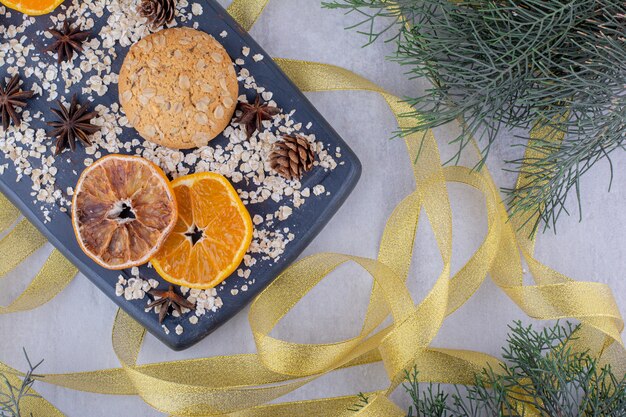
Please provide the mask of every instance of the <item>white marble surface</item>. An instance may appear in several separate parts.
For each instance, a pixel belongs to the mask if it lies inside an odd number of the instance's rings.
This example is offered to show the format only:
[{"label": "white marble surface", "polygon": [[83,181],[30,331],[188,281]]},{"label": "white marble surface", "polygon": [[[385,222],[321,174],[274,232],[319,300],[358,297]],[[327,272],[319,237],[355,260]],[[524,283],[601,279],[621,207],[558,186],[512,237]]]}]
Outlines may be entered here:
[{"label": "white marble surface", "polygon": [[[355,191],[331,222],[306,251],[305,255],[325,251],[334,251],[375,258],[385,221],[397,203],[413,189],[410,164],[401,141],[387,139],[395,128],[394,121],[384,102],[375,94],[356,92],[309,94],[310,99],[356,152],[363,164],[363,176]],[[79,275],[55,300],[33,311],[0,317],[0,359],[17,368],[24,368],[21,346],[25,346],[33,358],[46,358],[41,371],[48,373],[84,371],[119,366],[111,349],[110,334],[116,307],[85,278]],[[608,193],[608,164],[600,164],[583,179],[583,223],[578,223],[578,213],[572,200],[573,217],[562,219],[558,235],[550,233],[540,236],[537,251],[539,259],[574,278],[609,283],[617,298],[622,314],[626,314],[626,234],[622,233],[626,225],[626,155],[615,153],[613,189]],[[322,10],[318,0],[273,0],[251,33],[271,56],[314,60],[340,65],[363,75],[399,95],[407,95],[419,90],[421,83],[406,80],[399,67],[382,59],[392,47],[381,43],[362,49],[363,38],[343,27],[352,20],[336,11]],[[301,342],[329,342],[352,336],[358,332],[371,284],[370,278],[354,267],[346,267],[319,285],[294,310],[276,331],[275,336]],[[446,322],[434,343],[438,346],[472,349],[498,354],[509,323],[524,316],[488,279],[474,297]],[[255,352],[245,310],[200,344],[182,353],[174,353],[148,335],[140,359],[143,363],[226,354]],[[77,392],[39,383],[37,387],[43,395],[70,417],[161,416],[136,397],[114,397]],[[454,268],[458,269],[481,243],[486,228],[484,203],[477,193],[465,187],[452,185],[450,191],[454,214]],[[289,395],[286,399],[304,399],[347,394],[384,387],[388,384],[381,364],[334,373]],[[441,266],[428,224],[422,222],[410,282],[417,301],[427,293]],[[0,302],[7,303],[23,289],[50,250],[47,246],[2,282]],[[494,149],[489,166],[499,186],[511,186],[514,177],[502,171],[501,160],[510,158],[512,138],[504,135]],[[437,136],[442,148],[451,136],[450,129],[439,129]]]}]

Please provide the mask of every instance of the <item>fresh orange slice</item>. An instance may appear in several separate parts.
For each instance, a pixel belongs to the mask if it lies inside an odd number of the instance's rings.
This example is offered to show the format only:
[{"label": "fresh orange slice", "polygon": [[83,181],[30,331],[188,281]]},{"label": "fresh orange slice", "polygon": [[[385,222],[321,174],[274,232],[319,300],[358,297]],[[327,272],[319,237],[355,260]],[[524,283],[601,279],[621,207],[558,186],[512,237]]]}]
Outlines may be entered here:
[{"label": "fresh orange slice", "polygon": [[158,166],[140,157],[114,154],[103,157],[84,170],[78,181],[73,199],[72,210],[72,222],[79,245],[88,256],[100,265],[108,269],[118,270],[141,265],[147,262],[159,249],[176,224],[178,213],[174,192],[166,176]]},{"label": "fresh orange slice", "polygon": [[215,287],[227,278],[239,266],[252,240],[253,228],[250,215],[235,190],[226,178],[216,173],[198,173],[175,179],[172,184],[179,207],[179,217],[174,229],[157,254],[151,261],[153,266],[162,278],[171,283],[192,288],[203,289]]},{"label": "fresh orange slice", "polygon": [[28,15],[41,15],[46,14],[51,12],[59,6],[64,0],[0,0],[0,4],[1,3],[10,8],[18,11]]}]

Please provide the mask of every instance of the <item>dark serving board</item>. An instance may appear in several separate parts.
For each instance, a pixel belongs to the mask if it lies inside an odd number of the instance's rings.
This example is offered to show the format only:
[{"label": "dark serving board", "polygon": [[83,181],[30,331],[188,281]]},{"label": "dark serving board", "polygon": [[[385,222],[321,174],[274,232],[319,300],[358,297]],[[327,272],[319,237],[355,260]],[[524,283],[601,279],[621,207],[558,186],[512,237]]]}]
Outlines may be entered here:
[{"label": "dark serving board", "polygon": [[[169,316],[164,320],[171,333],[166,334],[158,322],[158,315],[144,312],[147,299],[130,301],[115,295],[115,285],[120,274],[130,277],[130,271],[109,271],[100,267],[83,254],[76,241],[68,214],[60,211],[58,207],[50,207],[52,221],[45,223],[40,206],[34,204],[31,194],[31,181],[27,177],[16,183],[16,174],[13,164],[0,151],[0,165],[8,162],[9,166],[0,177],[0,189],[49,240],[58,249],[79,268],[81,272],[118,305],[168,346],[176,350],[186,349],[201,340],[236,314],[273,280],[281,271],[291,264],[322,229],[345,200],[356,184],[361,172],[359,159],[298,89],[250,36],[213,0],[197,0],[203,5],[204,13],[183,25],[199,24],[199,29],[212,35],[222,43],[233,58],[239,57],[243,46],[248,46],[251,50],[249,57],[259,53],[266,57],[258,63],[246,58],[246,66],[259,83],[274,93],[273,100],[285,110],[296,109],[294,119],[304,125],[312,121],[313,127],[305,133],[314,133],[333,155],[336,147],[341,147],[341,157],[336,159],[339,164],[334,171],[326,171],[318,167],[304,177],[302,188],[322,184],[330,195],[312,196],[286,220],[281,223],[281,227],[288,227],[295,237],[277,262],[260,261],[249,269],[255,282],[245,293],[241,291],[235,296],[231,295],[231,288],[242,285],[242,279],[233,274],[218,292],[223,301],[223,306],[215,312],[208,311],[195,326],[188,323],[189,313],[180,318]],[[76,170],[78,175],[84,169],[83,160],[86,156],[81,145],[74,154],[65,153],[55,164],[59,172],[56,177],[57,187],[62,190],[76,185],[77,177],[71,170]],[[49,16],[39,16],[25,33],[40,51],[50,42],[35,33],[53,26]],[[33,114],[39,111],[50,121],[50,103],[44,97],[37,96],[29,102],[27,109]],[[269,200],[263,203],[248,206],[251,215],[273,213],[282,204]],[[99,103],[108,106],[118,101],[117,86],[112,84],[104,97],[95,96],[92,108]],[[142,279],[154,278],[159,280],[161,289],[168,285],[150,268],[140,267]],[[113,70],[117,74],[127,49],[118,45]],[[9,19],[4,16],[2,24],[19,23],[24,17],[13,10]],[[139,137],[133,129],[124,128],[119,140],[124,141]],[[97,33],[108,14],[107,10],[102,18],[92,15],[97,24],[92,32]],[[48,129],[41,120],[33,120],[32,127]],[[174,329],[179,322],[184,326],[184,333],[177,335]],[[69,102],[69,96],[60,86],[58,96],[65,96]],[[28,89],[33,81],[23,78],[25,82],[23,88]],[[225,137],[219,137],[214,143],[227,144]],[[6,68],[0,67],[0,77],[7,77]],[[225,39],[218,36],[224,29],[229,33]],[[40,59],[48,59],[53,63],[55,58],[43,54]],[[80,84],[69,89],[80,93]]]}]

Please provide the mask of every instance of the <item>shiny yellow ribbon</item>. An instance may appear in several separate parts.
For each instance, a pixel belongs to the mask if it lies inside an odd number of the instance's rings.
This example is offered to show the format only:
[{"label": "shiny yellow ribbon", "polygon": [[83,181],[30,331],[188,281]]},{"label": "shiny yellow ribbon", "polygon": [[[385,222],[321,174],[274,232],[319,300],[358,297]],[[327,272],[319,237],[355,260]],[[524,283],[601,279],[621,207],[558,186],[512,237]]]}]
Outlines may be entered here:
[{"label": "shiny yellow ribbon", "polygon": [[[22,262],[35,251],[44,245],[46,240],[30,223],[22,218],[12,230],[8,230],[19,218],[19,210],[0,194],[0,233],[8,232],[0,241],[0,279]],[[28,310],[41,306],[53,298],[64,289],[76,274],[77,269],[55,249],[51,254],[33,280],[22,293],[11,303],[7,306],[0,306],[0,314],[4,314]],[[36,415],[51,417],[61,417],[65,415],[42,397],[29,396],[24,398],[20,404],[23,415],[28,415],[29,410]],[[20,373],[0,361],[0,373],[4,374],[10,384],[17,387],[21,385]],[[33,389],[32,393],[37,394]]]},{"label": "shiny yellow ribbon", "polygon": [[[29,310],[40,306],[53,298],[62,291],[77,273],[77,269],[58,252],[55,248],[36,276],[18,298],[8,306],[0,306],[0,314],[10,313]],[[46,243],[46,239],[26,219],[20,219],[14,228],[7,233],[0,241],[0,279],[20,264],[34,252],[39,249]],[[19,211],[4,196],[0,195],[0,234],[6,231],[19,219]]]},{"label": "shiny yellow ribbon", "polygon": [[[626,357],[620,336],[624,324],[609,288],[603,284],[573,281],[533,259],[534,242],[516,218],[509,219],[496,186],[486,168],[478,172],[464,167],[442,167],[437,144],[431,131],[424,135],[410,135],[405,140],[417,188],[397,206],[386,224],[377,260],[339,254],[317,254],[297,262],[278,277],[252,303],[249,318],[258,353],[139,365],[137,361],[145,330],[120,310],[113,329],[113,346],[122,368],[70,374],[45,375],[44,381],[78,390],[116,395],[138,395],[151,406],[173,416],[226,416],[237,417],[270,416],[405,416],[388,396],[402,381],[405,370],[417,366],[422,380],[466,384],[473,383],[474,374],[487,365],[498,368],[498,360],[483,353],[430,347],[443,322],[473,295],[487,275],[530,317],[546,320],[574,317],[583,324],[577,344],[579,349],[589,349],[619,372],[626,372]],[[270,337],[271,331],[298,301],[338,266],[348,261],[360,265],[375,281],[359,336],[338,342],[321,344],[300,344]],[[370,393],[370,403],[357,413],[348,410],[355,397],[342,397],[278,404],[267,404],[325,374],[341,368],[380,361],[384,363],[390,382],[387,389]],[[488,228],[484,241],[463,268],[451,277],[450,266],[452,251],[452,218],[446,182],[457,182],[476,188],[485,196]],[[276,58],[278,64],[299,88],[305,91],[361,90],[375,92],[386,101],[402,128],[417,122],[399,116],[412,110],[408,105],[371,82],[345,69],[325,64]],[[444,266],[430,293],[415,306],[406,285],[421,210],[427,214]],[[64,270],[75,271],[59,256],[51,257],[46,263],[50,271],[34,281],[9,311],[32,308],[56,294],[47,283]],[[235,0],[228,11],[247,29],[251,28],[268,0]],[[42,413],[48,402],[29,403],[27,410],[39,415],[63,415],[58,411]],[[535,285],[523,285],[522,259],[526,260],[535,279]],[[389,314],[394,320],[390,326],[377,331]],[[12,261],[1,258],[0,269],[11,269]],[[0,225],[12,224],[16,218],[0,218]],[[38,246],[21,243],[27,253]],[[66,283],[72,278],[58,278],[55,285]],[[537,127],[531,134],[538,139],[542,133]],[[521,176],[517,185],[524,184],[525,178]]]}]

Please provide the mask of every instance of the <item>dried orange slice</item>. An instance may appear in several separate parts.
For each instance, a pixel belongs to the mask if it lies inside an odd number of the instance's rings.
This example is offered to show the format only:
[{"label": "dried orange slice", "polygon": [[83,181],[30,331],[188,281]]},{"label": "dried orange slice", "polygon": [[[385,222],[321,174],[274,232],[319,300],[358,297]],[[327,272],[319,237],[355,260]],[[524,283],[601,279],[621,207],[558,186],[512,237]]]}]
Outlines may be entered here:
[{"label": "dried orange slice", "polygon": [[108,269],[118,270],[140,265],[146,263],[159,249],[176,224],[178,213],[174,192],[162,170],[151,162],[136,156],[114,154],[103,157],[83,171],[76,186],[72,207],[72,222],[79,245],[88,256],[100,265]]},{"label": "dried orange slice", "polygon": [[1,3],[10,8],[18,11],[28,15],[41,15],[46,14],[51,12],[65,0],[0,0],[0,4]]},{"label": "dried orange slice", "polygon": [[203,289],[215,287],[223,281],[237,268],[251,243],[253,228],[250,215],[235,190],[226,178],[216,173],[198,173],[175,179],[172,184],[179,207],[179,216],[175,228],[151,262],[162,278],[171,283],[192,288]]}]

